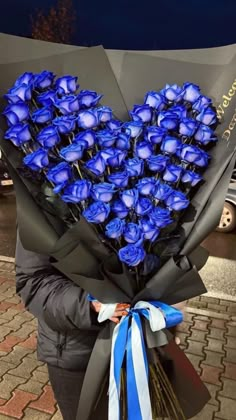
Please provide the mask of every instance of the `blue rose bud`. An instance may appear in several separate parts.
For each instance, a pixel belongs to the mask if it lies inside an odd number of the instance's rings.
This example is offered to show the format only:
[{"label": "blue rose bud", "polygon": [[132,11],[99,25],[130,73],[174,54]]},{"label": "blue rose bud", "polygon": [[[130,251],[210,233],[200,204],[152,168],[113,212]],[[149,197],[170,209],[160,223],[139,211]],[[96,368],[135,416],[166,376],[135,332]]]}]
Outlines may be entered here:
[{"label": "blue rose bud", "polygon": [[167,130],[163,128],[155,126],[148,126],[150,127],[146,127],[145,134],[145,139],[153,144],[157,144],[161,143],[163,139],[167,133]]},{"label": "blue rose bud", "polygon": [[159,228],[163,228],[172,223],[171,214],[169,209],[157,206],[156,208],[155,206],[150,214],[150,218],[151,222],[155,224],[155,226]]},{"label": "blue rose bud", "polygon": [[118,120],[113,119],[111,120],[106,123],[106,127],[115,134],[117,134],[121,132],[121,127],[122,129],[123,124],[122,122]]},{"label": "blue rose bud", "polygon": [[155,188],[156,181],[154,178],[148,177],[146,177],[139,180],[136,186],[138,190],[139,193],[146,196],[152,194]]},{"label": "blue rose bud", "polygon": [[130,135],[126,133],[118,133],[117,135],[116,146],[118,149],[123,150],[129,150],[131,145],[130,144]]},{"label": "blue rose bud", "polygon": [[152,155],[153,151],[153,147],[151,143],[147,141],[142,141],[136,144],[135,153],[139,158],[143,159],[147,159]]},{"label": "blue rose bud", "polygon": [[147,214],[151,211],[153,207],[152,202],[149,198],[144,197],[140,197],[137,202],[135,207],[135,211],[138,216],[142,216]]},{"label": "blue rose bud", "polygon": [[173,113],[177,114],[177,115],[179,119],[186,118],[187,116],[187,108],[183,105],[173,105],[170,109],[169,107],[169,111]]},{"label": "blue rose bud", "polygon": [[18,147],[27,142],[31,140],[31,134],[29,130],[29,124],[19,123],[15,125],[10,127],[5,133],[4,138],[11,141],[14,145]]},{"label": "blue rose bud", "polygon": [[50,91],[46,91],[38,95],[36,101],[41,105],[45,107],[49,107],[53,105],[56,102],[57,98],[56,92],[53,90],[48,90]]},{"label": "blue rose bud", "polygon": [[37,89],[46,89],[52,86],[55,76],[52,72],[44,70],[40,73],[35,75],[34,78],[34,87]]},{"label": "blue rose bud", "polygon": [[61,157],[68,162],[74,162],[79,160],[82,158],[85,148],[83,144],[79,144],[78,142],[74,143],[73,143],[61,149],[59,154],[60,156]]},{"label": "blue rose bud", "polygon": [[49,170],[46,175],[47,179],[53,183],[54,184],[59,185],[64,184],[71,179],[72,175],[72,171],[70,166],[69,164],[65,162],[62,162],[54,166],[50,169]]},{"label": "blue rose bud", "polygon": [[130,114],[134,121],[140,121],[140,119],[143,123],[147,123],[151,121],[152,119],[153,112],[152,108],[148,105],[135,105],[133,109],[134,110],[130,112]]},{"label": "blue rose bud", "polygon": [[54,124],[57,128],[60,134],[70,134],[74,129],[75,131],[76,124],[76,120],[75,116],[71,115],[67,115],[69,116],[63,116],[55,118],[52,120],[53,126]]},{"label": "blue rose bud", "polygon": [[181,159],[185,161],[186,162],[195,164],[200,158],[201,160],[201,149],[198,148],[198,147],[191,145],[183,145],[181,151],[180,155]]},{"label": "blue rose bud", "polygon": [[174,183],[178,181],[180,177],[182,172],[182,168],[179,166],[172,164],[168,165],[167,165],[166,169],[163,175],[163,180],[169,182],[174,182]]},{"label": "blue rose bud", "polygon": [[201,153],[199,159],[195,162],[194,162],[196,166],[202,167],[206,167],[208,164],[210,158],[209,154],[201,150]]},{"label": "blue rose bud", "polygon": [[142,175],[144,167],[144,163],[142,159],[136,158],[130,158],[132,159],[128,159],[125,163],[126,168],[129,175],[129,176],[133,177]]},{"label": "blue rose bud", "polygon": [[175,84],[172,85],[166,84],[165,88],[160,92],[165,96],[168,101],[173,102],[178,102],[182,99],[183,95],[183,89],[182,87]]},{"label": "blue rose bud", "polygon": [[96,135],[98,142],[99,146],[102,148],[108,148],[114,145],[114,144],[116,140],[116,135],[112,132],[107,129],[105,129],[97,132]]},{"label": "blue rose bud", "polygon": [[157,173],[163,172],[165,170],[166,166],[169,161],[169,157],[161,155],[154,155],[147,159],[147,163],[150,170]]},{"label": "blue rose bud", "polygon": [[96,200],[104,202],[109,202],[112,200],[113,196],[116,191],[116,187],[114,184],[106,183],[108,182],[105,182],[101,183],[93,185],[93,187],[91,193],[93,199]]},{"label": "blue rose bud", "polygon": [[160,127],[170,130],[173,130],[177,128],[179,123],[178,115],[177,114],[170,111],[163,111],[158,114],[157,122]]},{"label": "blue rose bud", "polygon": [[166,184],[165,184],[158,180],[156,183],[155,188],[153,195],[156,199],[160,200],[165,201],[172,192],[173,190],[171,187]]},{"label": "blue rose bud", "polygon": [[42,145],[40,146],[42,146],[46,148],[51,148],[53,147],[61,141],[59,140],[61,140],[57,130],[56,127],[52,126],[48,126],[44,128],[37,134],[36,140]]},{"label": "blue rose bud", "polygon": [[216,138],[215,133],[209,126],[202,124],[200,124],[200,125],[194,136],[195,141],[201,144],[206,145],[211,142],[213,141],[217,141],[217,136]]},{"label": "blue rose bud", "polygon": [[131,138],[135,138],[141,135],[143,131],[143,123],[140,119],[140,121],[133,121],[124,123],[123,126],[125,130],[125,132],[131,136]]},{"label": "blue rose bud", "polygon": [[185,170],[181,178],[181,181],[184,183],[191,185],[193,187],[195,186],[203,179],[201,175],[195,172],[187,170]]},{"label": "blue rose bud", "polygon": [[87,143],[87,148],[92,148],[95,143],[96,139],[96,135],[94,131],[88,129],[78,134],[74,137],[73,142],[77,142],[81,144],[81,141]]},{"label": "blue rose bud", "polygon": [[78,78],[70,75],[66,75],[57,79],[55,85],[56,89],[60,95],[67,95],[65,94],[75,93],[79,85],[77,85],[77,82]]},{"label": "blue rose bud", "polygon": [[209,98],[205,96],[201,95],[194,103],[192,107],[195,111],[201,112],[203,108],[207,107],[211,105],[212,105],[212,100]]},{"label": "blue rose bud", "polygon": [[175,137],[167,135],[162,142],[161,147],[161,151],[162,151],[169,154],[175,154],[176,152],[180,147],[181,143],[179,139]]},{"label": "blue rose bud", "polygon": [[196,131],[197,128],[199,124],[198,124],[196,120],[187,118],[183,118],[180,123],[179,128],[179,133],[183,135],[183,136],[192,137]]},{"label": "blue rose bud", "polygon": [[49,164],[48,154],[46,150],[40,148],[36,151],[25,156],[23,160],[25,165],[35,171],[39,171],[39,170],[44,168],[48,166]]},{"label": "blue rose bud", "polygon": [[112,120],[113,112],[111,108],[106,106],[102,106],[98,108],[97,107],[98,118],[100,123],[106,123]]},{"label": "blue rose bud", "polygon": [[33,83],[34,78],[34,74],[31,72],[26,72],[24,73],[17,78],[14,84],[14,86],[18,86],[23,84],[30,85]]},{"label": "blue rose bud", "polygon": [[166,201],[166,204],[171,210],[180,211],[188,207],[190,202],[189,201],[183,193],[179,191],[173,191],[171,195],[170,194]]},{"label": "blue rose bud", "polygon": [[107,158],[106,162],[109,166],[117,168],[120,167],[126,156],[127,153],[128,152],[113,148],[113,155]]},{"label": "blue rose bud", "polygon": [[91,159],[86,162],[85,166],[89,171],[98,176],[101,176],[104,172],[106,168],[106,165],[104,160],[101,155],[101,153],[97,153],[95,157]]},{"label": "blue rose bud", "polygon": [[121,193],[120,197],[123,203],[124,203],[127,208],[134,208],[137,202],[138,198],[138,193],[137,189],[128,189],[130,190],[126,190]]},{"label": "blue rose bud", "polygon": [[184,100],[188,102],[193,103],[197,101],[197,100],[200,96],[201,95],[200,88],[198,85],[191,83],[187,82],[183,84],[184,96]]},{"label": "blue rose bud", "polygon": [[67,115],[71,113],[77,112],[79,109],[79,101],[77,96],[73,95],[66,95],[68,96],[64,96],[56,101],[55,104],[55,105],[63,115]]},{"label": "blue rose bud", "polygon": [[108,180],[112,183],[116,185],[117,187],[122,188],[126,187],[128,184],[129,178],[128,173],[125,169],[123,172],[117,172],[112,174],[108,176]]},{"label": "blue rose bud", "polygon": [[128,265],[129,266],[137,266],[145,259],[146,253],[142,246],[136,246],[132,244],[129,244],[119,250],[118,254],[120,261]]},{"label": "blue rose bud", "polygon": [[105,235],[110,238],[112,239],[116,239],[121,237],[123,233],[125,224],[125,222],[118,217],[113,219],[106,225],[105,231]]},{"label": "blue rose bud", "polygon": [[99,125],[98,116],[96,110],[86,110],[81,112],[80,112],[78,116],[78,126],[79,128],[88,129],[94,128],[98,126]]},{"label": "blue rose bud", "polygon": [[132,223],[127,223],[125,226],[123,234],[125,241],[129,243],[136,243],[141,238],[141,234],[142,232],[138,224]]},{"label": "blue rose bud", "polygon": [[197,115],[196,119],[202,123],[209,126],[216,123],[217,120],[215,111],[210,107],[206,107],[201,110],[201,112]]},{"label": "blue rose bud", "polygon": [[98,95],[97,92],[88,90],[81,90],[78,96],[78,98],[80,106],[83,106],[88,108],[96,106],[98,102],[99,102],[103,95]]},{"label": "blue rose bud", "polygon": [[108,159],[109,159],[115,156],[116,152],[116,149],[114,148],[105,148],[107,149],[102,149],[100,153],[105,163],[108,164]]},{"label": "blue rose bud", "polygon": [[149,240],[150,242],[154,242],[157,238],[159,236],[160,230],[148,217],[145,217],[140,220],[140,224],[142,231],[145,240]]},{"label": "blue rose bud", "polygon": [[90,197],[90,193],[92,184],[88,181],[83,179],[84,180],[78,180],[71,184],[70,184],[65,188],[64,193],[61,197],[63,201],[73,203],[78,203],[85,200]]},{"label": "blue rose bud", "polygon": [[53,118],[53,112],[51,108],[47,107],[44,107],[37,110],[32,114],[31,118],[34,123],[40,124],[44,124],[52,120]]},{"label": "blue rose bud", "polygon": [[32,96],[31,87],[32,86],[23,83],[23,84],[15,86],[8,90],[8,93],[5,95],[4,96],[8,101],[10,103],[16,103],[20,101],[30,101]]},{"label": "blue rose bud", "polygon": [[144,103],[157,110],[160,111],[164,108],[166,104],[166,100],[164,96],[159,92],[153,91],[148,91],[144,99]]},{"label": "blue rose bud", "polygon": [[104,203],[100,201],[95,201],[97,202],[92,203],[87,209],[83,211],[83,216],[89,223],[93,223],[98,224],[102,223],[106,220],[109,215],[110,211],[110,206],[108,203]]},{"label": "blue rose bud", "polygon": [[128,216],[129,211],[123,202],[119,199],[116,199],[112,204],[112,212],[116,214],[117,217],[121,219],[126,218],[127,214]]},{"label": "blue rose bud", "polygon": [[6,118],[8,123],[8,125],[14,125],[24,121],[28,120],[29,116],[29,110],[28,106],[25,102],[21,101],[22,102],[18,102],[15,104],[11,104],[5,108],[3,114]]}]

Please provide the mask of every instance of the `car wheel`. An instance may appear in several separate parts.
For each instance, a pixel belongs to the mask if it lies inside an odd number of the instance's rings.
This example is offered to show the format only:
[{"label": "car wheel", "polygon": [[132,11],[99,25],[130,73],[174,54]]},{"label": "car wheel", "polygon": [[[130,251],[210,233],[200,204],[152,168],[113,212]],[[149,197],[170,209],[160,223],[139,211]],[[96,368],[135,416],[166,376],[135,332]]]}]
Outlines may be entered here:
[{"label": "car wheel", "polygon": [[225,233],[230,232],[236,227],[236,211],[235,207],[231,204],[225,201],[223,211],[221,217],[220,222],[216,230],[216,231]]}]

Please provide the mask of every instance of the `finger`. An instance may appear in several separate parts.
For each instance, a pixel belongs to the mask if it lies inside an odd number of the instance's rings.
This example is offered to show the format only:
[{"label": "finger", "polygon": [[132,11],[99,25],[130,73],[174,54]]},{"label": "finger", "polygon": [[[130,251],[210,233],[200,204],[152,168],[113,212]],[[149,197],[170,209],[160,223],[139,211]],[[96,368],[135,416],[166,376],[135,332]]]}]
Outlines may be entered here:
[{"label": "finger", "polygon": [[179,337],[176,336],[175,339],[175,343],[178,345],[180,345],[181,342]]},{"label": "finger", "polygon": [[109,319],[111,320],[111,321],[117,324],[120,322],[119,318],[115,317],[113,317]]},{"label": "finger", "polygon": [[130,308],[130,304],[117,304],[116,309],[117,310],[121,310],[125,309]]}]

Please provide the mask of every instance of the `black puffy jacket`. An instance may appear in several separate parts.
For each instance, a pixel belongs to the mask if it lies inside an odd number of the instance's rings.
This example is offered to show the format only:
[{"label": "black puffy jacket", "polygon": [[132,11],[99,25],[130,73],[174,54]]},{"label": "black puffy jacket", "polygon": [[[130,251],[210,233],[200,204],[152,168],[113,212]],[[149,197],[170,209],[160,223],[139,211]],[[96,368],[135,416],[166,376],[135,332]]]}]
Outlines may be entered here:
[{"label": "black puffy jacket", "polygon": [[16,248],[16,291],[21,297],[26,307],[38,320],[38,359],[52,365],[67,369],[76,370],[85,370],[93,347],[100,327],[96,324],[96,315],[90,310],[90,304],[87,299],[87,293],[53,268],[50,263],[48,257],[27,251],[23,247],[18,234]]}]

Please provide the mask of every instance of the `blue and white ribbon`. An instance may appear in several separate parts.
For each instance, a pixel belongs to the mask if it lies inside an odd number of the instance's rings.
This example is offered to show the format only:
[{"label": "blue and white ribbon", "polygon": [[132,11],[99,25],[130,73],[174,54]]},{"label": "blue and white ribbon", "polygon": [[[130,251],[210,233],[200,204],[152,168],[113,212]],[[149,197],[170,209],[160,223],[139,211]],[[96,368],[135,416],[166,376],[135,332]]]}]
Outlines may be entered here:
[{"label": "blue and white ribbon", "polygon": [[[122,316],[120,323],[114,328],[112,343],[109,388],[109,411],[108,420],[120,420],[120,383],[121,369],[126,355],[127,396],[128,408],[128,420],[152,420],[152,413],[148,382],[149,372],[141,319],[142,315],[149,321],[151,330],[155,332],[167,328],[175,326],[183,321],[183,315],[181,311],[163,303],[158,301],[152,301],[148,302],[140,301],[132,308],[128,312],[127,316]],[[116,304],[108,305],[102,305],[102,310],[99,316],[99,322],[103,322],[113,316]]]}]

